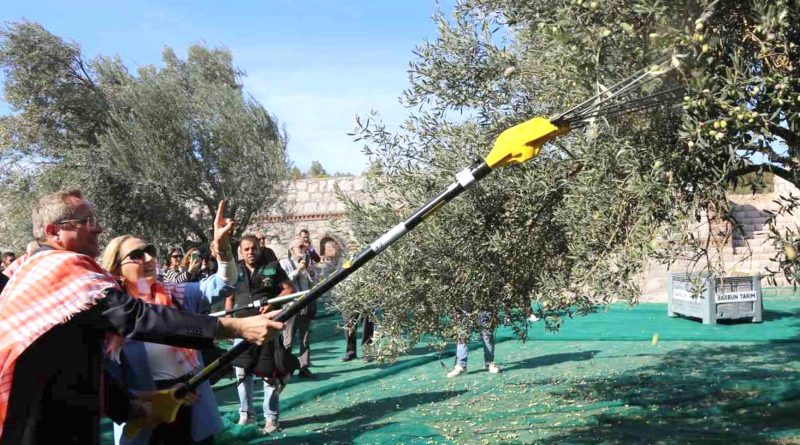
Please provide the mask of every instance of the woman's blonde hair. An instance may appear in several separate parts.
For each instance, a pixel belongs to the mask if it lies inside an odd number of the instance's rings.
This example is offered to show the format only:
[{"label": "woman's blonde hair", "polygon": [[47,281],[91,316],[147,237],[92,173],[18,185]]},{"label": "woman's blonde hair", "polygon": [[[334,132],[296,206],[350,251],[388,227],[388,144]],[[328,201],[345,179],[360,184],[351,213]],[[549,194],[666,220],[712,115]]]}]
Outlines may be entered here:
[{"label": "woman's blonde hair", "polygon": [[121,246],[124,242],[135,237],[131,235],[122,235],[111,240],[105,248],[102,254],[100,263],[102,267],[117,277],[119,274],[119,269],[118,258]]},{"label": "woman's blonde hair", "polygon": [[191,248],[185,253],[184,257],[181,262],[180,265],[183,269],[188,270],[190,262],[191,262],[191,257],[193,253],[198,252],[199,254],[199,249],[194,247],[192,248]]}]

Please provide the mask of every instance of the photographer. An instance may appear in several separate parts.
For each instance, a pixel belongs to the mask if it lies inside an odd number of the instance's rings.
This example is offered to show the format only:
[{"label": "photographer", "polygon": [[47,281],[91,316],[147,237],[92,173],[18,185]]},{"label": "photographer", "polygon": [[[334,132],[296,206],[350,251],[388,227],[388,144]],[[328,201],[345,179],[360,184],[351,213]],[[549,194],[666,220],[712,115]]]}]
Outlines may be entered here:
[{"label": "photographer", "polygon": [[322,260],[319,255],[314,248],[312,243],[311,243],[309,230],[305,229],[301,229],[298,233],[298,237],[301,243],[305,246],[307,257],[307,264],[312,265],[312,267],[314,263],[318,263]]},{"label": "photographer", "polygon": [[217,272],[218,266],[217,262],[215,258],[207,248],[201,247],[199,250],[199,259],[200,263],[198,275],[199,279],[203,279],[209,276],[213,275]]},{"label": "photographer", "polygon": [[[308,369],[310,365],[310,350],[309,346],[312,320],[316,314],[316,303],[315,301],[285,323],[284,337],[283,338],[286,349],[291,350],[295,331],[300,337],[301,341],[299,355],[300,364],[299,377],[314,378],[313,373]],[[289,257],[280,261],[281,266],[290,280],[296,292],[309,290],[313,285],[315,271],[305,244],[301,239],[296,239],[290,244]]]}]

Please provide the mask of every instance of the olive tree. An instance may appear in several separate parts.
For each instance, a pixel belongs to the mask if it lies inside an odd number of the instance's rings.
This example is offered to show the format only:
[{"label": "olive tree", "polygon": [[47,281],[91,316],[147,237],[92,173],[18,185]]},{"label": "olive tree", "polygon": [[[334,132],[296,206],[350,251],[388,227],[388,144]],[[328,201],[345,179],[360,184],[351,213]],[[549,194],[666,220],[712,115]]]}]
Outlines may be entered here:
[{"label": "olive tree", "polygon": [[241,72],[234,67],[230,51],[192,44],[185,60],[166,47],[161,68],[145,64],[132,73],[119,57],[101,56],[85,61],[77,44],[60,39],[33,22],[8,23],[0,32],[0,62],[5,74],[4,94],[13,112],[0,120],[2,159],[0,192],[7,210],[3,214],[4,239],[13,239],[18,247],[29,238],[30,202],[45,192],[67,186],[79,186],[98,207],[109,235],[131,232],[163,245],[188,240],[206,243],[211,219],[219,199],[230,199],[231,213],[241,220],[240,231],[261,210],[278,202],[282,181],[288,177],[286,150],[287,135],[274,116],[241,89]]},{"label": "olive tree", "polygon": [[557,328],[570,316],[594,311],[615,300],[637,301],[636,279],[647,260],[687,260],[709,270],[718,267],[708,241],[689,228],[698,221],[731,218],[724,188],[745,176],[769,171],[799,185],[796,173],[798,141],[797,115],[800,86],[795,69],[800,35],[800,1],[770,1],[542,0],[466,0],[458,2],[451,14],[437,13],[438,36],[419,45],[410,64],[409,86],[401,98],[410,111],[400,131],[389,132],[376,114],[361,118],[355,137],[366,142],[365,151],[385,174],[370,180],[370,193],[392,199],[365,203],[349,202],[348,216],[354,221],[356,244],[367,244],[408,211],[426,201],[453,180],[453,174],[486,154],[500,131],[536,115],[554,116],[642,68],[666,59],[673,68],[662,80],[646,86],[654,91],[667,83],[685,87],[683,100],[613,119],[598,118],[588,126],[553,141],[530,163],[498,172],[447,206],[345,283],[335,305],[352,313],[367,313],[377,318],[380,329],[375,345],[378,356],[394,358],[424,337],[438,345],[476,329],[479,313],[489,310],[495,323],[509,323],[524,338],[529,313],[534,312],[551,328]]}]

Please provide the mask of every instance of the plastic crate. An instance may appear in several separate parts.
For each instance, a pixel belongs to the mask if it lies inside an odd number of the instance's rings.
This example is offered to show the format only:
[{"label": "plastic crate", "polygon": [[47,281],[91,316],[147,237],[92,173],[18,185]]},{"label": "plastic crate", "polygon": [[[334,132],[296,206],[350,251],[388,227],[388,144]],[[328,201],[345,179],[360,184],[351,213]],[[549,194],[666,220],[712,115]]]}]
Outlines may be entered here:
[{"label": "plastic crate", "polygon": [[[715,324],[718,320],[749,319],[753,322],[761,322],[763,309],[760,280],[760,275],[721,277],[710,278],[707,274],[669,273],[668,278],[668,316],[675,317],[679,315],[701,319],[704,324]],[[696,285],[699,281],[702,292],[695,296]]]}]

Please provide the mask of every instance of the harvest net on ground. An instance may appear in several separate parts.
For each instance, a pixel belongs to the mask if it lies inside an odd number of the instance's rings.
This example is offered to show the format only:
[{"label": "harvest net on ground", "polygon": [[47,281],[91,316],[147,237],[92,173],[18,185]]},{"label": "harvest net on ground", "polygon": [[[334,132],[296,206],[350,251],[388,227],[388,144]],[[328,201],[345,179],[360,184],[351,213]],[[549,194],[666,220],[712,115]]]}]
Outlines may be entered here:
[{"label": "harvest net on ground", "polygon": [[[216,443],[346,444],[549,443],[689,443],[709,440],[730,443],[800,443],[800,301],[795,298],[777,297],[765,301],[765,320],[762,324],[738,323],[711,326],[683,318],[668,319],[664,304],[612,305],[608,312],[570,320],[559,333],[546,333],[542,322],[531,325],[529,342],[523,343],[513,338],[509,329],[497,331],[496,360],[504,370],[495,376],[484,371],[480,342],[472,342],[467,374],[448,380],[441,363],[452,368],[455,353],[452,345],[444,353],[432,352],[422,345],[393,365],[338,361],[346,349],[337,314],[324,313],[315,321],[312,349],[314,380],[292,380],[281,396],[281,432],[265,438],[255,426],[236,426],[238,401],[231,379],[220,380],[215,389],[227,427]],[[260,407],[260,389],[255,403]],[[107,432],[104,443],[112,443]]]}]

